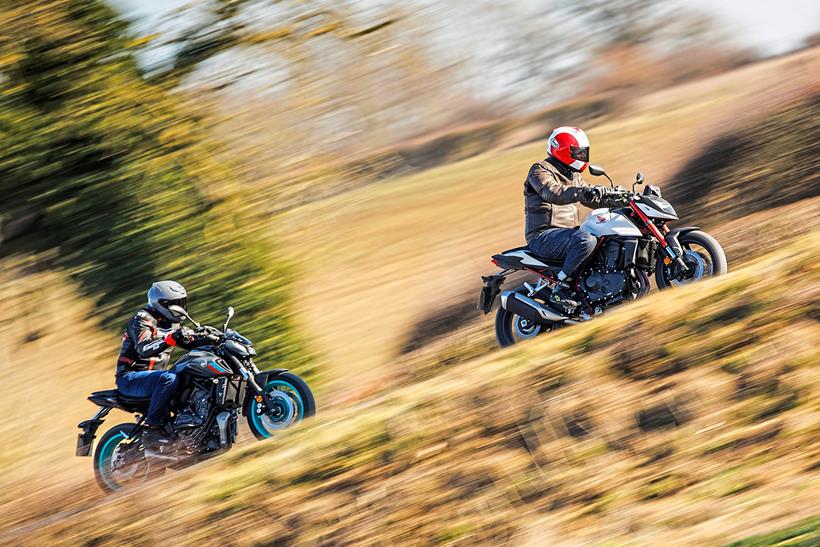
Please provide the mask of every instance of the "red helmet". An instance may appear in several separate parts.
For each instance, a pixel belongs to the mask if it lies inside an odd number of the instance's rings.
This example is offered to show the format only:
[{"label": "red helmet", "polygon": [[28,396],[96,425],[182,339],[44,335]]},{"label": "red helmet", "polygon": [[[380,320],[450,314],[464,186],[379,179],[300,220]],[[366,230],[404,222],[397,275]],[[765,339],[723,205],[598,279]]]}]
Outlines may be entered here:
[{"label": "red helmet", "polygon": [[547,151],[549,155],[568,167],[578,172],[583,172],[587,167],[589,163],[589,141],[585,133],[577,127],[569,127],[565,126],[556,128],[550,136],[547,145]]}]

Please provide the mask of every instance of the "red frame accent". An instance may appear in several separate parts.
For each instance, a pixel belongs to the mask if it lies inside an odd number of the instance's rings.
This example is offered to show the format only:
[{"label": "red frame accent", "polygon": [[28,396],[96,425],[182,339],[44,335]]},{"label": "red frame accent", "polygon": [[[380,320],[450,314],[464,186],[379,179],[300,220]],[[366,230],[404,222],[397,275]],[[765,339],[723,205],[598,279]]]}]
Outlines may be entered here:
[{"label": "red frame accent", "polygon": [[644,223],[647,228],[663,247],[665,249],[669,245],[660,231],[650,219],[639,208],[634,199],[630,199],[629,203],[630,207]]},{"label": "red frame accent", "polygon": [[533,269],[524,267],[524,270],[534,274],[546,280],[553,282],[557,282],[557,279]]},{"label": "red frame accent", "polygon": [[206,365],[208,369],[219,375],[229,374],[227,373],[229,372],[218,370],[209,363],[206,364]]}]

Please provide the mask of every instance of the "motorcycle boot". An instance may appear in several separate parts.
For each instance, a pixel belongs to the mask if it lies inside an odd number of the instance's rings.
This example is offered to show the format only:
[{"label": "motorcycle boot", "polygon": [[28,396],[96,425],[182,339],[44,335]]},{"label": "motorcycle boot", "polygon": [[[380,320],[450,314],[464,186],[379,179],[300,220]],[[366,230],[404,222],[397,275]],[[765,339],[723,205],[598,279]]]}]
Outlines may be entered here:
[{"label": "motorcycle boot", "polygon": [[165,435],[162,429],[158,427],[146,427],[143,433],[142,438],[144,448],[146,456],[160,456],[167,452],[172,443],[171,439]]},{"label": "motorcycle boot", "polygon": [[566,281],[560,281],[555,284],[549,298],[549,304],[558,311],[560,311],[566,315],[570,315],[581,305],[576,299],[574,292],[570,286]]}]

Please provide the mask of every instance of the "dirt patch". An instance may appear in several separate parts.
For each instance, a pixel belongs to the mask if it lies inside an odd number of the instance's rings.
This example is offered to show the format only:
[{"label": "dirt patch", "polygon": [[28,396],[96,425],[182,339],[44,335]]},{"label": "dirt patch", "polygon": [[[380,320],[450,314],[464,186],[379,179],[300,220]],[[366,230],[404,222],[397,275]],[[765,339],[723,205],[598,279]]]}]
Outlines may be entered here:
[{"label": "dirt patch", "polygon": [[454,299],[452,304],[446,307],[433,309],[426,314],[414,325],[401,346],[400,355],[408,354],[421,348],[433,341],[452,333],[462,327],[475,320],[479,317],[472,294],[469,297],[465,295],[458,299]]}]

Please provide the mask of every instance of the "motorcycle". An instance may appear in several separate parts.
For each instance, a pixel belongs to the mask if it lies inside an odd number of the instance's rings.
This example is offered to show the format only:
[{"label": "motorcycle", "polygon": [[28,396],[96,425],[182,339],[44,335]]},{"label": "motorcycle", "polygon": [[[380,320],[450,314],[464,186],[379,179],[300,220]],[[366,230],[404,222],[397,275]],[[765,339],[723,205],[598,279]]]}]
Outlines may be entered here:
[{"label": "motorcycle", "polygon": [[[502,269],[494,275],[482,276],[483,283],[477,308],[486,315],[491,311],[497,296],[501,293],[495,324],[497,342],[502,348],[564,326],[588,320],[604,312],[608,307],[644,297],[650,290],[649,276],[654,274],[657,287],[661,289],[693,283],[707,277],[726,274],[728,268],[725,253],[716,239],[693,225],[671,229],[666,224],[679,218],[671,204],[663,198],[659,186],[645,185],[642,193],[636,192],[636,186],[644,183],[643,175],[638,173],[630,191],[617,187],[601,166],[590,165],[590,175],[607,177],[610,184],[603,197],[620,201],[625,206],[613,209],[603,208],[592,210],[579,228],[597,238],[596,248],[581,266],[572,286],[580,305],[573,310],[555,309],[549,305],[549,297],[564,260],[552,260],[535,255],[527,246],[510,249],[492,257],[492,262]],[[525,272],[534,276],[535,282],[525,282],[513,289],[500,291],[509,274]]]},{"label": "motorcycle", "polygon": [[206,343],[176,360],[171,370],[179,376],[179,386],[170,404],[170,420],[163,426],[164,432],[173,442],[154,451],[146,451],[141,439],[150,398],[127,397],[116,389],[93,392],[87,399],[101,407],[94,417],[80,423],[76,456],[90,456],[96,433],[110,411],[115,408],[136,414],[136,423],[119,424],[108,430],[100,439],[93,457],[95,477],[102,490],[113,492],[163,474],[168,468],[179,469],[230,450],[237,437],[239,414],[245,415],[251,433],[259,440],[271,437],[276,432],[294,426],[317,411],[314,396],[306,383],[296,375],[284,369],[261,371],[253,361],[256,352],[251,341],[227,326],[235,311],[229,306],[223,329],[200,325],[181,307],[171,305],[170,309],[196,326],[195,335]]}]

